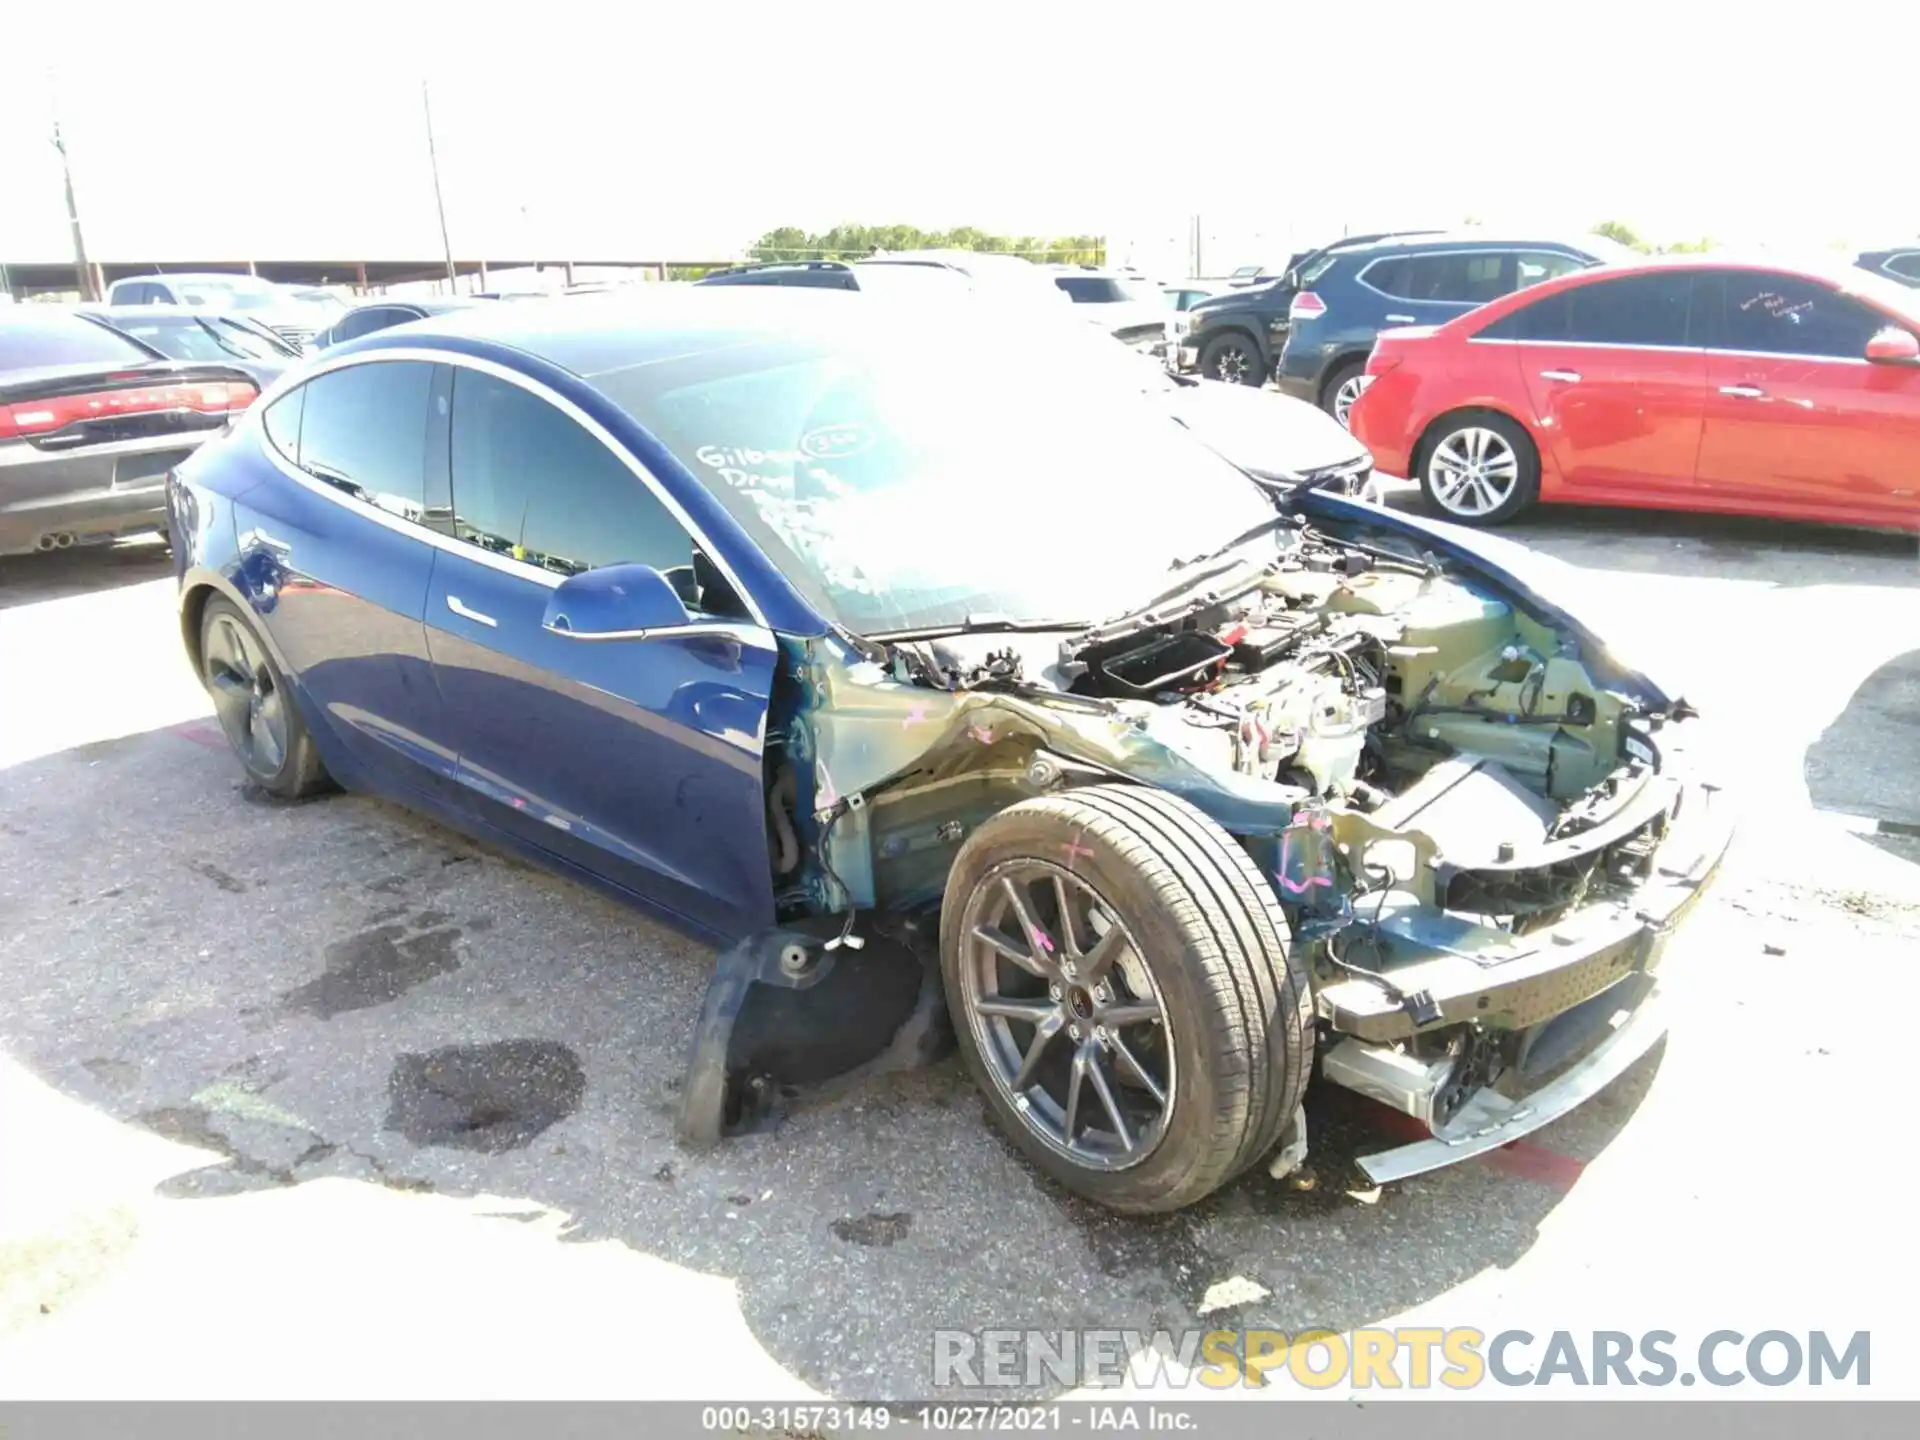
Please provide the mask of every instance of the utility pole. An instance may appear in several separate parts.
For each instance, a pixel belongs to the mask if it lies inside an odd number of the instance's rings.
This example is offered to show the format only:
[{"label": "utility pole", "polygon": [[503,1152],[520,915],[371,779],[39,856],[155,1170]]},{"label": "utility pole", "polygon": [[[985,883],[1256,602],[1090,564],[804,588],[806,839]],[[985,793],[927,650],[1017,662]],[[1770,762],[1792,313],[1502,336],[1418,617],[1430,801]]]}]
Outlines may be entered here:
[{"label": "utility pole", "polygon": [[94,287],[92,269],[88,261],[77,206],[67,151],[61,131],[56,83],[57,77],[50,72],[50,87],[54,92],[52,143],[61,156],[66,206],[69,218],[78,291],[83,301],[92,302],[100,298]]},{"label": "utility pole", "polygon": [[457,276],[448,235],[432,122],[428,83],[423,77],[422,92],[430,166],[432,170],[436,207],[442,240],[450,292],[457,292]]}]

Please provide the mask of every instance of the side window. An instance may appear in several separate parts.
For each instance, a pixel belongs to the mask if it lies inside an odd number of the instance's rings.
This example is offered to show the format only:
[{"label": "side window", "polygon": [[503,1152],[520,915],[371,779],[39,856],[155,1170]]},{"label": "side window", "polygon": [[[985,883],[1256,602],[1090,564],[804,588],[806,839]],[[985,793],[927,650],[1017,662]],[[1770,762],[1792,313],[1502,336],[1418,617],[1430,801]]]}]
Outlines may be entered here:
[{"label": "side window", "polygon": [[262,424],[268,439],[284,458],[297,465],[299,461],[298,447],[304,398],[308,387],[303,386],[293,390],[273,403],[262,414]]},{"label": "side window", "polygon": [[1911,280],[1920,281],[1920,250],[1892,255],[1885,263],[1884,268],[1892,274]]},{"label": "side window", "polygon": [[147,303],[149,287],[143,282],[123,282],[110,287],[108,303],[116,305],[137,305]]},{"label": "side window", "polygon": [[1683,348],[1701,342],[1689,338],[1688,316],[1693,282],[1688,274],[1630,276],[1564,289],[1517,310],[1477,333],[1480,338],[1643,347]]},{"label": "side window", "polygon": [[1822,285],[1796,277],[1773,273],[1729,271],[1724,276],[1725,295],[1717,347],[1735,351],[1861,359],[1871,336],[1886,324],[1883,318],[1856,301]]},{"label": "side window", "polygon": [[1373,288],[1396,298],[1410,298],[1407,290],[1409,261],[1404,257],[1394,257],[1377,261],[1367,268],[1361,278]]},{"label": "side window", "polygon": [[694,549],[690,535],[641,478],[593,434],[549,402],[519,386],[475,371],[455,368],[451,441],[455,538],[565,576],[620,563],[645,563],[679,582],[684,598],[690,591]]},{"label": "side window", "polygon": [[1589,267],[1589,262],[1568,255],[1551,252],[1522,252],[1516,256],[1515,289],[1524,289],[1546,280]]},{"label": "side window", "polygon": [[435,365],[410,361],[370,361],[322,374],[302,387],[305,397],[299,423],[298,464],[308,473],[382,509],[414,521],[424,521],[428,507],[426,473],[434,408],[431,403]]},{"label": "side window", "polygon": [[1403,263],[1404,268],[1394,275],[1398,287],[1386,292],[1400,298],[1418,301],[1479,305],[1511,291],[1514,255],[1499,253],[1440,253],[1408,256]]}]

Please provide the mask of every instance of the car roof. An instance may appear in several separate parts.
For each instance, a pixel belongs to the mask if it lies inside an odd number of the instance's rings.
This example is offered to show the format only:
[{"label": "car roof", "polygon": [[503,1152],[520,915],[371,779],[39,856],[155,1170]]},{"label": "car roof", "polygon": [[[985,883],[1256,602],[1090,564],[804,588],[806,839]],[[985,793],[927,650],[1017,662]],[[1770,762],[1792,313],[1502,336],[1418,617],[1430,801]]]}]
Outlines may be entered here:
[{"label": "car roof", "polygon": [[124,276],[114,280],[111,285],[143,281],[204,283],[210,281],[226,282],[245,281],[280,288],[276,282],[245,272],[168,272],[159,274]]},{"label": "car roof", "polygon": [[1367,259],[1402,253],[1446,252],[1554,247],[1598,255],[1603,247],[1612,244],[1602,237],[1590,236],[1572,239],[1562,236],[1533,234],[1515,235],[1502,232],[1487,234],[1455,231],[1402,236],[1351,245],[1336,243],[1323,253],[1334,259]]},{"label": "car roof", "polygon": [[434,297],[422,298],[400,297],[367,298],[353,305],[348,314],[379,308],[409,308],[418,310],[427,315],[436,315],[470,308],[476,304],[476,300],[466,297]]},{"label": "car roof", "polygon": [[330,356],[449,342],[445,348],[465,349],[468,341],[536,357],[584,378],[735,346],[784,340],[825,341],[840,335],[900,329],[915,333],[915,307],[852,305],[842,293],[806,287],[764,286],[661,286],[643,285],[586,305],[560,297],[514,304],[469,306],[347,342]]}]

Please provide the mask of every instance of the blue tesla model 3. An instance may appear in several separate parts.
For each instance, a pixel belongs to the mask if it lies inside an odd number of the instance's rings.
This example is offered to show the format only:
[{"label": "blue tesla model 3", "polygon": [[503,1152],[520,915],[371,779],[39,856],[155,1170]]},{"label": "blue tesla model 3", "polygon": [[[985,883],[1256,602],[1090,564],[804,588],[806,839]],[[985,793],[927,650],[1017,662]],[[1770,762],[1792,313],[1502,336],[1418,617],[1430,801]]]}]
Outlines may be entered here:
[{"label": "blue tesla model 3", "polygon": [[1478,1154],[1564,1114],[1645,1053],[1665,1030],[1658,972],[1667,937],[1713,870],[1728,836],[1711,787],[1692,779],[1697,719],[1679,697],[1622,663],[1554,597],[1525,581],[1519,548],[1322,492],[1313,465],[1231,463],[1169,390],[1082,327],[1039,324],[1009,360],[1005,315],[893,308],[870,297],[747,288],[664,290],[637,298],[478,308],[379,331],[291,372],[168,479],[183,641],[239,762],[260,789],[291,801],[339,785],[379,792],[602,888],[723,946],[689,1056],[680,1129],[692,1144],[771,1121],[799,1087],[927,1061],[955,1042],[997,1121],[1048,1177],[1123,1212],[1188,1205],[1261,1160],[1282,1175],[1308,1153],[1303,1092],[1313,1076],[1412,1113],[1432,1134],[1360,1161],[1380,1181]]}]

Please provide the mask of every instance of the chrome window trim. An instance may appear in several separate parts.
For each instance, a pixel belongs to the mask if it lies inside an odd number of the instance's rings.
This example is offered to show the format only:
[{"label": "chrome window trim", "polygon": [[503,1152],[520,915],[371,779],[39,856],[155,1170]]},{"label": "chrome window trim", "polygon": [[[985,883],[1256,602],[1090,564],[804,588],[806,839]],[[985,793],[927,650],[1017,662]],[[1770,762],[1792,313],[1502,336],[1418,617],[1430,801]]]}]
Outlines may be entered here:
[{"label": "chrome window trim", "polygon": [[258,449],[283,473],[307,490],[396,532],[421,539],[448,553],[475,560],[504,573],[555,588],[567,577],[478,547],[353,497],[313,477],[283,455],[264,432],[264,411],[284,396],[327,373],[362,364],[408,361],[463,367],[514,384],[553,405],[599,441],[656,497],[722,574],[762,631],[772,634],[763,611],[727,561],[673,495],[599,423],[566,397],[540,382],[496,361],[429,347],[402,347],[323,360],[289,373],[249,408],[248,419]]},{"label": "chrome window trim", "polygon": [[1863,357],[1859,358],[1788,352],[1734,350],[1707,346],[1636,344],[1613,342],[1537,340],[1499,337],[1483,337],[1477,335],[1467,337],[1468,344],[1520,346],[1571,349],[1656,351],[1666,353],[1684,353],[1759,360],[1782,360],[1847,365],[1865,365],[1871,363]]},{"label": "chrome window trim", "polygon": [[[1448,305],[1472,309],[1492,301],[1433,300],[1394,295],[1372,285],[1364,277],[1378,264],[1396,260],[1411,260],[1433,256],[1448,256],[1511,255],[1536,254],[1561,256],[1581,262],[1586,269],[1596,268],[1597,262],[1569,250],[1550,245],[1497,245],[1473,249],[1410,249],[1402,255],[1378,256],[1369,261],[1355,276],[1355,283],[1385,299],[1402,303]],[[1505,294],[1520,293],[1515,289]]]},{"label": "chrome window trim", "polygon": [[704,637],[729,639],[741,644],[762,649],[774,649],[776,643],[772,632],[765,627],[725,620],[701,621],[696,620],[685,623],[631,630],[600,632],[584,632],[560,629],[551,625],[542,625],[544,630],[562,638],[587,642],[632,641],[660,638]]}]

